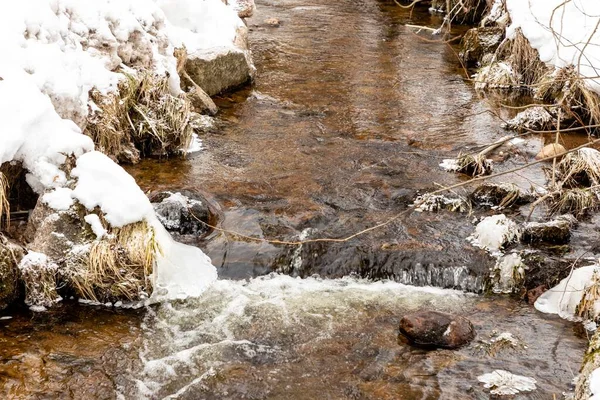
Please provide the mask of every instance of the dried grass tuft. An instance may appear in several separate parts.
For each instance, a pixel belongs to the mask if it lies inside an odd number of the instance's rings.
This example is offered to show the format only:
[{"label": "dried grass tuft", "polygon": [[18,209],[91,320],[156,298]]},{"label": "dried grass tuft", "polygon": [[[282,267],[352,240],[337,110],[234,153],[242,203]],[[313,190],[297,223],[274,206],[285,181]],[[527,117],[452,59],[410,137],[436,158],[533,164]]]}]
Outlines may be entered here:
[{"label": "dried grass tuft", "polygon": [[564,112],[566,117],[570,117],[580,121],[581,125],[587,125],[600,124],[600,96],[587,87],[585,80],[578,73],[573,65],[558,70],[553,73],[547,73],[544,77],[540,79],[535,95],[537,98],[546,102],[559,104]]},{"label": "dried grass tuft", "polygon": [[148,225],[144,220],[121,228],[114,228],[109,235],[92,243],[88,254],[74,256],[68,264],[71,272],[70,280],[75,290],[82,298],[98,302],[114,301],[123,299],[131,301],[138,300],[152,292],[153,284],[151,278],[157,252],[160,251],[157,244],[153,228]]},{"label": "dried grass tuft", "polygon": [[457,158],[457,171],[474,177],[478,176],[487,175],[492,172],[492,165],[491,161],[487,159],[485,154],[480,153],[472,156],[472,154],[460,155]]},{"label": "dried grass tuft", "polygon": [[[9,191],[9,185],[8,180],[4,174],[0,171],[0,230],[3,227],[8,228],[10,225],[10,214]],[[4,225],[2,222],[4,219]]]},{"label": "dried grass tuft", "polygon": [[584,216],[587,213],[598,209],[598,196],[589,188],[573,188],[571,189],[564,189],[556,192],[548,198],[549,204],[549,212],[551,215],[566,214],[572,214],[578,217]]},{"label": "dried grass tuft", "polygon": [[180,98],[173,96],[170,91],[168,78],[149,73],[142,73],[138,76],[126,74],[127,79],[120,83],[118,94],[105,97],[97,92],[92,92],[91,98],[101,108],[92,114],[86,132],[94,141],[100,151],[122,162],[138,162],[140,155],[167,155],[178,154],[189,147],[193,132],[190,101],[183,94]]},{"label": "dried grass tuft", "polygon": [[576,314],[580,317],[587,321],[592,321],[596,320],[597,314],[595,304],[600,298],[600,277],[598,276],[598,272],[594,272],[590,283],[585,289],[582,298],[580,302],[576,308]]},{"label": "dried grass tuft", "polygon": [[572,188],[582,186],[590,188],[600,186],[600,152],[591,148],[582,148],[574,152],[566,154],[556,166],[555,174],[557,179],[561,182],[561,186]]}]

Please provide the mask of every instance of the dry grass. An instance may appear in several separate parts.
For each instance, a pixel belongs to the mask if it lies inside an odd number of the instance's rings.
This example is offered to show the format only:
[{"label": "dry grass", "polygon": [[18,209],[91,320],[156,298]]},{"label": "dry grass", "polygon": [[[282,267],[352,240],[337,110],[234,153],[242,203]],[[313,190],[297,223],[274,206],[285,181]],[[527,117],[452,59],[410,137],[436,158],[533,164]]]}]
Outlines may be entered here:
[{"label": "dry grass", "polygon": [[518,29],[514,38],[510,40],[504,40],[493,55],[486,61],[475,77],[475,85],[477,89],[492,88],[517,89],[530,87],[537,82],[548,73],[548,68],[544,63],[540,61],[538,51],[532,48],[529,42],[522,33],[520,29]]},{"label": "dry grass", "polygon": [[567,117],[577,120],[583,125],[591,125],[600,123],[600,96],[588,88],[574,66],[569,66],[559,70],[554,73],[548,73],[539,81],[535,95],[537,98],[546,102],[559,104]]},{"label": "dry grass", "polygon": [[588,188],[574,188],[572,189],[565,189],[556,192],[548,198],[549,204],[549,214],[553,215],[564,214],[572,214],[577,217],[580,217],[594,210],[598,209],[598,197]]},{"label": "dry grass", "polygon": [[88,253],[73,257],[69,260],[70,280],[78,295],[85,299],[101,302],[121,300],[138,300],[142,297],[151,293],[153,286],[151,279],[156,255],[159,250],[154,234],[154,230],[144,220],[121,228],[112,229],[109,235],[92,243]]},{"label": "dry grass", "polygon": [[189,100],[185,96],[177,97],[170,94],[168,78],[148,73],[143,73],[138,76],[126,75],[127,79],[120,83],[118,95],[104,97],[99,93],[93,92],[91,97],[101,109],[91,116],[86,132],[94,141],[100,151],[122,162],[138,162],[140,155],[166,155],[177,154],[188,147],[193,133],[193,128],[190,123],[191,107]]},{"label": "dry grass", "polygon": [[566,154],[556,166],[555,173],[556,179],[561,182],[560,186],[574,188],[582,186],[588,188],[600,186],[600,152],[591,148],[583,148],[574,152]]},{"label": "dry grass", "polygon": [[10,205],[8,195],[9,197],[9,185],[8,180],[4,174],[0,171],[0,231],[3,227],[8,228],[10,224]]},{"label": "dry grass", "polygon": [[457,158],[457,171],[474,177],[478,176],[487,175],[492,172],[492,166],[490,161],[486,158],[485,154],[479,154],[473,155],[469,154],[465,155],[459,155]]},{"label": "dry grass", "polygon": [[539,81],[548,72],[548,68],[544,63],[540,61],[538,51],[532,48],[529,42],[525,37],[520,29],[517,29],[514,39],[506,41],[498,48],[497,52],[500,59],[505,59],[508,63],[515,74],[517,74],[520,84],[525,85],[531,85]]},{"label": "dry grass", "polygon": [[475,189],[471,195],[477,202],[494,206],[497,206],[501,209],[511,207],[518,204],[526,202],[528,200],[527,196],[522,193],[519,187],[512,183],[489,183],[480,186]]},{"label": "dry grass", "polygon": [[597,317],[597,313],[595,307],[596,302],[600,299],[600,280],[597,272],[594,272],[591,280],[590,285],[585,288],[582,298],[576,309],[577,315],[585,320],[590,320],[594,321]]}]

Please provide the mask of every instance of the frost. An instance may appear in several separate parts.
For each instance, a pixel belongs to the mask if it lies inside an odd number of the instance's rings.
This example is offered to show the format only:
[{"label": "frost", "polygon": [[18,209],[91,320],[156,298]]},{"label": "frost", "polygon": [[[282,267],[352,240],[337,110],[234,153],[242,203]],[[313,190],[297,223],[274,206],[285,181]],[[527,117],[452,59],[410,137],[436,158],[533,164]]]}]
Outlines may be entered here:
[{"label": "frost", "polygon": [[513,374],[504,370],[494,370],[493,372],[482,375],[478,377],[479,382],[484,383],[484,387],[491,389],[489,393],[496,395],[514,395],[519,393],[532,391],[536,389],[536,380],[532,378]]}]

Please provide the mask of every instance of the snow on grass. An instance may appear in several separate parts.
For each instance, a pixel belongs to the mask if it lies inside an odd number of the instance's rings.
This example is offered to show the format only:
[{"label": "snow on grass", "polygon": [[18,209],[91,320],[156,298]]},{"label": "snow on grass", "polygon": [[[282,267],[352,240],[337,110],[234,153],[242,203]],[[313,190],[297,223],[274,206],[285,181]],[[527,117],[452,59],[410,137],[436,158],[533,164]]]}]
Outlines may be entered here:
[{"label": "snow on grass", "polygon": [[560,68],[570,65],[575,65],[580,75],[586,78],[587,86],[596,92],[600,93],[600,60],[600,30],[597,26],[600,22],[600,3],[596,0],[574,0],[570,1],[558,0],[506,0],[506,6],[512,22],[507,28],[507,38],[514,38],[519,27],[534,49],[538,50],[541,61]]},{"label": "snow on grass", "polygon": [[[175,47],[184,45],[194,52],[221,46],[233,47],[238,33],[245,26],[234,10],[218,0],[103,0],[93,1],[67,0],[30,0],[7,3],[0,14],[0,53],[4,55],[0,61],[0,162],[20,161],[28,172],[27,182],[52,209],[66,210],[77,201],[89,210],[99,207],[107,220],[114,228],[144,220],[151,224],[162,252],[158,258],[154,277],[160,290],[160,298],[180,297],[198,294],[217,277],[209,259],[199,249],[175,243],[157,220],[150,202],[131,176],[107,157],[95,150],[92,140],[83,134],[89,111],[99,109],[88,97],[92,89],[106,96],[116,90],[124,75],[117,71],[122,68],[130,73],[143,69],[169,78],[169,88],[175,94],[180,92],[176,60],[173,54]],[[100,238],[103,233],[90,215],[86,219]],[[65,164],[70,158],[76,162],[70,174]]]}]

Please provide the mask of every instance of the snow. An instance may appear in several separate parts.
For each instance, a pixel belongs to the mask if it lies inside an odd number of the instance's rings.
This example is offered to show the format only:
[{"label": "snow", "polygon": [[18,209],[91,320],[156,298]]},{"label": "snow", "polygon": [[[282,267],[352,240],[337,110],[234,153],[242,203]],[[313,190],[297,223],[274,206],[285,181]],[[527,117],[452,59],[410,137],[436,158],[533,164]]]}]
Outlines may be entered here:
[{"label": "snow", "polygon": [[107,234],[107,230],[104,228],[100,220],[98,215],[94,214],[89,214],[84,217],[84,219],[90,226],[94,234],[96,235],[97,239],[101,239]]},{"label": "snow", "polygon": [[516,223],[502,214],[485,217],[476,227],[474,234],[467,239],[471,241],[472,244],[488,251],[493,254],[498,252],[507,244],[517,239],[520,234],[519,229]]},{"label": "snow", "polygon": [[[577,308],[583,296],[585,290],[593,281],[594,274],[600,267],[596,264],[579,268],[572,271],[567,278],[563,279],[559,284],[541,295],[536,301],[534,305],[537,310],[546,313],[553,314],[557,314],[561,317],[572,321],[581,320],[576,315]],[[600,306],[600,302],[596,301],[595,307],[597,315]]]},{"label": "snow", "polygon": [[536,389],[536,380],[532,378],[513,374],[504,370],[494,370],[493,372],[482,375],[478,377],[478,380],[483,383],[485,388],[490,388],[490,394],[497,395],[515,395],[521,392],[528,392]]},{"label": "snow", "polygon": [[596,78],[600,75],[600,29],[596,29],[600,19],[600,3],[596,0],[574,0],[570,1],[558,0],[506,0],[506,7],[512,22],[506,29],[508,39],[514,37],[518,28],[522,30],[523,34],[528,40],[533,48],[538,50],[541,61],[559,68],[574,64],[582,77],[595,79],[586,79],[587,85],[593,90],[600,93],[600,79]]},{"label": "snow", "polygon": [[75,203],[71,195],[73,191],[67,188],[57,188],[52,191],[45,194],[41,199],[51,208],[61,211],[66,211]]},{"label": "snow", "polygon": [[[208,258],[199,249],[175,243],[156,219],[152,206],[133,178],[106,156],[95,151],[92,140],[83,134],[89,112],[99,107],[90,100],[89,93],[93,90],[105,96],[114,92],[125,75],[118,72],[119,68],[130,73],[143,69],[170,76],[170,88],[175,95],[180,92],[174,48],[185,45],[189,51],[207,52],[216,47],[234,48],[237,35],[245,26],[234,10],[218,0],[29,0],[7,3],[0,14],[0,52],[3,56],[0,62],[0,163],[20,161],[27,172],[27,182],[48,206],[59,211],[68,210],[77,201],[90,211],[99,207],[110,224],[115,228],[146,219],[154,228],[162,251],[155,273],[162,298],[197,295],[216,278],[216,273]],[[106,232],[91,213],[85,218],[99,238]],[[64,164],[70,158],[75,161],[75,168],[68,174]],[[34,253],[23,264],[32,265]]]},{"label": "snow", "polygon": [[458,160],[454,159],[443,159],[439,166],[443,169],[447,171],[458,171],[459,167],[458,162]]},{"label": "snow", "polygon": [[498,257],[495,268],[497,280],[494,281],[494,285],[492,289],[493,293],[512,293],[514,287],[519,283],[515,281],[524,278],[526,266],[524,264],[522,259],[518,253],[512,253]]},{"label": "snow", "polygon": [[157,0],[157,4],[162,10],[170,23],[167,33],[171,42],[176,47],[185,46],[189,54],[206,51],[208,49],[222,47],[233,48],[233,43],[239,30],[246,27],[233,9],[228,7],[219,0]]},{"label": "snow", "polygon": [[589,385],[590,393],[593,395],[588,399],[591,400],[600,400],[600,368],[597,368],[591,372],[589,379]]},{"label": "snow", "polygon": [[105,214],[106,220],[114,227],[119,227],[142,220],[153,213],[153,209],[148,199],[142,190],[136,184],[134,178],[127,173],[123,168],[115,163],[105,155],[96,151],[92,151],[83,155],[77,159],[77,163],[71,174],[77,178],[77,184],[71,195],[90,211],[99,206]]}]

